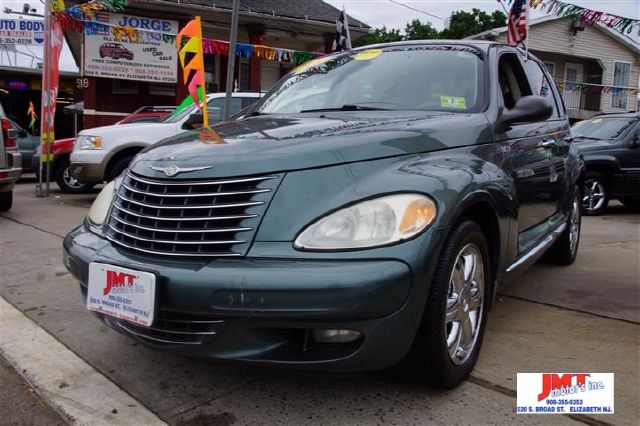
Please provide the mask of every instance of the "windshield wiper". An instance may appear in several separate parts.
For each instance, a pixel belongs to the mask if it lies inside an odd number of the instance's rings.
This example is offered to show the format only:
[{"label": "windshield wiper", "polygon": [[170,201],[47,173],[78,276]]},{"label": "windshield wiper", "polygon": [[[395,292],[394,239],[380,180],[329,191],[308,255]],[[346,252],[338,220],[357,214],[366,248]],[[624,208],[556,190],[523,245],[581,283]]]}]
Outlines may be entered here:
[{"label": "windshield wiper", "polygon": [[321,112],[342,111],[363,111],[386,110],[390,110],[386,108],[370,107],[360,105],[352,104],[346,104],[341,107],[325,108],[302,110],[301,109],[300,113],[314,112]]}]

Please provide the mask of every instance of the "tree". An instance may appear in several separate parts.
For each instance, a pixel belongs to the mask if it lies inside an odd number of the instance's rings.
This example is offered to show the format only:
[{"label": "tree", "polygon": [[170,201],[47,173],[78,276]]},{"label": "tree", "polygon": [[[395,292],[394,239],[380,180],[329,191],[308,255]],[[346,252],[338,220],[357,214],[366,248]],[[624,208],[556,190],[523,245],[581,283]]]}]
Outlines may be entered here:
[{"label": "tree", "polygon": [[373,44],[390,42],[399,41],[403,39],[398,29],[387,30],[386,25],[381,28],[376,28],[372,33],[353,41],[353,47],[357,47],[362,46]]},{"label": "tree", "polygon": [[460,39],[491,29],[499,27],[506,26],[506,15],[500,11],[495,11],[490,15],[485,12],[475,8],[471,12],[461,11],[453,12],[450,17],[449,27],[440,33],[440,38],[455,39]]},{"label": "tree", "polygon": [[408,40],[435,39],[439,38],[439,32],[428,22],[423,24],[419,19],[415,19],[406,25],[405,30],[405,35],[403,39]]}]

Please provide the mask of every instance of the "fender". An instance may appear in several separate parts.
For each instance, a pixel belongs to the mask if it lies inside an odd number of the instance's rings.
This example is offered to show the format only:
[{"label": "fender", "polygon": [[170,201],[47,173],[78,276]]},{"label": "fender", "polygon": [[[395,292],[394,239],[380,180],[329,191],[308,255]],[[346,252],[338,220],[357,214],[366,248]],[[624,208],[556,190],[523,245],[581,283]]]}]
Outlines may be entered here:
[{"label": "fender", "polygon": [[584,158],[584,162],[588,171],[592,166],[604,166],[610,169],[611,173],[617,173],[620,169],[620,165],[618,160],[614,156],[602,154],[592,154],[586,153],[582,154]]}]

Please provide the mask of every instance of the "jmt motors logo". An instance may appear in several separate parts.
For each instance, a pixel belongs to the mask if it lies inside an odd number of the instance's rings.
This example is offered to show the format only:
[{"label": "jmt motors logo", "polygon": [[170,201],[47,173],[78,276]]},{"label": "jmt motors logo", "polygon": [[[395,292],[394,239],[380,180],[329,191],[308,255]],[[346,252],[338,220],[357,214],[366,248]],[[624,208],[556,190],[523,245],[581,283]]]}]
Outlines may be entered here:
[{"label": "jmt motors logo", "polygon": [[557,413],[576,413],[609,414],[614,412],[614,373],[517,373],[517,413],[527,414],[544,413],[550,414]]},{"label": "jmt motors logo", "polygon": [[590,374],[542,374],[542,391],[538,396],[538,402],[550,396],[563,396],[569,393],[585,392],[586,388],[586,377],[590,377]]},{"label": "jmt motors logo", "polygon": [[103,290],[103,295],[105,296],[109,294],[113,288],[123,288],[127,287],[132,288],[134,287],[136,277],[132,274],[128,274],[123,272],[119,272],[111,270],[106,270],[106,284]]}]

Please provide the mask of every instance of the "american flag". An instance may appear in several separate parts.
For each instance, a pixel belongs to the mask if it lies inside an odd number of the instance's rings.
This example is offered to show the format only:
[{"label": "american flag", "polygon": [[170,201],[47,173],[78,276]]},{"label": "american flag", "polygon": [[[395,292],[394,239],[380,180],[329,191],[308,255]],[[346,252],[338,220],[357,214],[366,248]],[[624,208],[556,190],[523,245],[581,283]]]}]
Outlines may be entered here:
[{"label": "american flag", "polygon": [[508,42],[511,43],[518,44],[524,41],[527,36],[527,0],[513,0],[513,4],[509,13],[508,20]]},{"label": "american flag", "polygon": [[335,38],[333,42],[333,48],[332,48],[334,52],[340,51],[347,50],[351,49],[351,43],[347,16],[344,10],[342,10],[339,17],[336,23],[336,31]]}]

